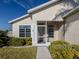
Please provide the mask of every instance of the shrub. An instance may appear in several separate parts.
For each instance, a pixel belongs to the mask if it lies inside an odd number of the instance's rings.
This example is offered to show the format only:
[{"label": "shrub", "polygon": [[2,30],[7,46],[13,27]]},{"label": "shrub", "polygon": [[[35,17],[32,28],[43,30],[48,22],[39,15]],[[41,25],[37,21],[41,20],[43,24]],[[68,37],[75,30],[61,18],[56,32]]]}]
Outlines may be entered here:
[{"label": "shrub", "polygon": [[79,51],[79,45],[72,44],[71,47],[77,51]]},{"label": "shrub", "polygon": [[32,45],[32,38],[29,37],[25,38],[18,38],[12,37],[9,42],[9,45],[14,46],[19,46],[28,45]]},{"label": "shrub", "polygon": [[71,45],[72,49],[74,49],[75,53],[74,52],[74,57],[75,59],[79,59],[79,45]]},{"label": "shrub", "polygon": [[25,38],[26,45],[32,45],[32,38],[30,37],[26,37],[28,38]]},{"label": "shrub", "polygon": [[8,46],[9,43],[8,43],[10,39],[7,35],[6,37],[1,37],[0,39],[4,42],[2,43],[6,46]]},{"label": "shrub", "polygon": [[65,40],[58,40],[60,41],[55,41],[50,44],[61,45],[69,45],[69,43],[64,41]]},{"label": "shrub", "polygon": [[2,44],[6,46],[7,44],[8,46],[8,41],[11,39],[7,36],[7,32],[2,30],[0,30],[0,41],[2,41]]},{"label": "shrub", "polygon": [[74,49],[73,50],[71,46],[68,42],[62,41],[54,41],[49,47],[50,52],[53,59],[73,59],[74,57],[75,50]]},{"label": "shrub", "polygon": [[2,40],[0,38],[0,47],[2,47],[4,45]]},{"label": "shrub", "polygon": [[21,38],[13,38],[15,37],[11,38],[10,42],[9,40],[9,45],[16,46],[21,46],[25,45],[25,40]]}]

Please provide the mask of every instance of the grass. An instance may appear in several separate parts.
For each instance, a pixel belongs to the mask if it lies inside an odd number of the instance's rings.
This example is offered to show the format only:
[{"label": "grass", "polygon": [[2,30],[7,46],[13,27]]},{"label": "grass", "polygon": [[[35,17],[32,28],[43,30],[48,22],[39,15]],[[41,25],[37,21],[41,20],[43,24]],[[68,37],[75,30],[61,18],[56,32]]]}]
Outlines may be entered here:
[{"label": "grass", "polygon": [[27,48],[0,48],[0,59],[36,59],[36,48],[34,47],[31,47]]}]

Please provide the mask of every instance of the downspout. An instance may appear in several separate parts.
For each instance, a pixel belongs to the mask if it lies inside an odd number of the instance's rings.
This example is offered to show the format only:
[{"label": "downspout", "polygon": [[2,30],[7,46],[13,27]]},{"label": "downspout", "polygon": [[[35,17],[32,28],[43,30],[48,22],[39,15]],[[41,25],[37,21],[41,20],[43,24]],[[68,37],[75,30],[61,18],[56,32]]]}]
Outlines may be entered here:
[{"label": "downspout", "polygon": [[64,19],[64,23],[63,32],[64,32],[63,35],[65,41],[65,27],[66,21]]}]

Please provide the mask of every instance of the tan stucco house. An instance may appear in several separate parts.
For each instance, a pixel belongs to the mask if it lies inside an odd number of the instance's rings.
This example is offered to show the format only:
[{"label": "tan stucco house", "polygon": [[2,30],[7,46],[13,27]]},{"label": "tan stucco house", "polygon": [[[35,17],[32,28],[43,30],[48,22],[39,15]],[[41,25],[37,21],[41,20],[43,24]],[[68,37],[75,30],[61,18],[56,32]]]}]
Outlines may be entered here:
[{"label": "tan stucco house", "polygon": [[[74,6],[68,5],[63,5],[65,4],[61,1],[63,0],[50,0],[50,1],[45,3],[41,5],[36,7],[29,10],[28,9],[28,14],[27,14],[23,16],[13,20],[9,22],[12,26],[12,36],[15,37],[30,37],[32,38],[32,42],[35,47],[36,44],[36,46],[40,45],[38,46],[49,45],[50,45],[50,43],[56,40],[63,40],[63,39],[75,44],[76,43],[78,43],[79,39],[78,41],[79,35],[78,37],[79,31],[78,33],[79,28],[78,27],[79,21],[74,21],[73,23],[70,21],[74,20],[78,20],[78,13],[68,17],[66,16],[68,15],[71,13],[69,11],[74,8],[72,7]],[[66,24],[69,24],[69,27],[66,32]],[[68,11],[69,13],[67,14],[66,14]],[[63,16],[64,14],[65,16]]]}]

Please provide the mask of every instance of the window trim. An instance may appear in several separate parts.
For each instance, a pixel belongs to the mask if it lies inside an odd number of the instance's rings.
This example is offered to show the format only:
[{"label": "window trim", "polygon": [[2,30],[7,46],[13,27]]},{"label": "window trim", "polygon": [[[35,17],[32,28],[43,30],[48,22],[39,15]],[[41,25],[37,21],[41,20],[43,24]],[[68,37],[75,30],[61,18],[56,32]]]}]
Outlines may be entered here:
[{"label": "window trim", "polygon": [[[30,36],[27,36],[30,37],[31,37],[31,25],[19,25],[19,37],[21,37],[20,32],[20,26],[27,26],[25,27],[30,26]],[[24,28],[24,37],[27,37],[26,34],[26,28]]]}]

